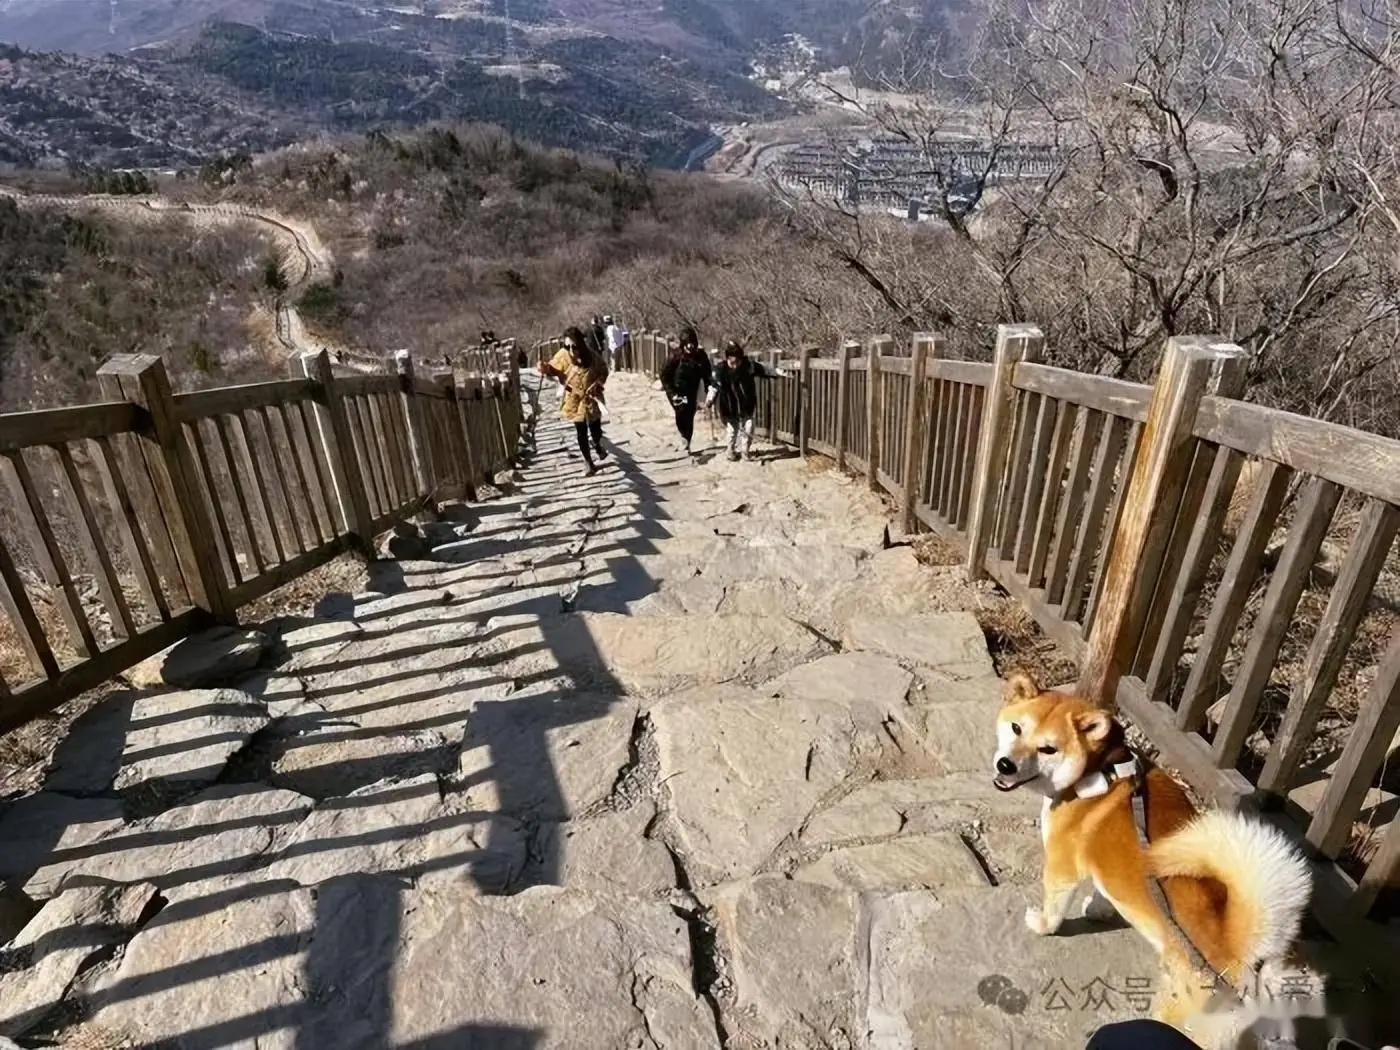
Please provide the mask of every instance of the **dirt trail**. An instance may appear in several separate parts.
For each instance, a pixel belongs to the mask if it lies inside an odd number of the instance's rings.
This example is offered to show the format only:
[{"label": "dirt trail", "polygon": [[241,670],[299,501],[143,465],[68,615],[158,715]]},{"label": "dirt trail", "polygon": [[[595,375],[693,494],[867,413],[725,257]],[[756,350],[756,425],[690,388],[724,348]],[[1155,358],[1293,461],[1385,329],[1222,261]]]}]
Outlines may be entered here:
[{"label": "dirt trail", "polygon": [[280,260],[289,285],[269,312],[277,341],[289,356],[326,349],[336,357],[342,366],[365,372],[382,371],[382,361],[360,351],[311,336],[293,303],[300,292],[313,283],[329,279],[335,270],[332,255],[309,223],[273,212],[235,204],[204,204],[177,202],[157,196],[146,196],[26,194],[10,187],[0,186],[0,194],[14,199],[20,206],[72,209],[89,208],[120,216],[125,220],[141,222],[160,221],[173,217],[182,218],[199,227],[210,228],[238,223],[255,224],[271,236],[278,247]]}]

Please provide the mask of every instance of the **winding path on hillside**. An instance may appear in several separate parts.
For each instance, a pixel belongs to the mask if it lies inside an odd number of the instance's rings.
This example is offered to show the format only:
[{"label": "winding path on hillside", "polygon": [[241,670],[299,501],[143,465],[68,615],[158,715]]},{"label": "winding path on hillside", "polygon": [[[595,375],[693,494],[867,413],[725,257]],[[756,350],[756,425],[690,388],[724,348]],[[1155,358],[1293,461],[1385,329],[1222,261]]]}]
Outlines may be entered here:
[{"label": "winding path on hillside", "polygon": [[246,205],[185,203],[157,196],[27,194],[11,187],[0,186],[0,195],[12,198],[21,206],[57,208],[65,210],[94,209],[132,221],[157,221],[175,218],[203,225],[254,224],[277,244],[288,286],[270,311],[277,340],[290,356],[327,349],[332,352],[343,366],[364,371],[382,371],[383,362],[361,352],[311,337],[293,303],[298,293],[314,282],[328,280],[334,272],[333,258],[310,223]]},{"label": "winding path on hillside", "polygon": [[1036,800],[991,789],[988,765],[1001,689],[972,612],[985,597],[954,570],[920,566],[909,547],[885,547],[885,511],[862,483],[761,446],[757,462],[732,463],[712,449],[695,464],[678,452],[669,408],[647,379],[619,374],[610,386],[612,459],[587,478],[551,391],[515,488],[392,541],[400,559],[372,563],[365,593],[327,595],[313,610],[263,626],[261,662],[192,691],[116,695],[84,717],[60,749],[43,791],[0,808],[0,872],[48,902],[34,935],[65,947],[40,968],[0,970],[0,1035],[54,1018],[86,1018],[68,1045],[297,1048],[557,1050],[804,1048],[1082,1047],[1087,1030],[1143,1008],[1154,971],[1142,940],[1125,929],[1073,928],[1077,936],[1034,938],[1023,926],[1040,867]]}]

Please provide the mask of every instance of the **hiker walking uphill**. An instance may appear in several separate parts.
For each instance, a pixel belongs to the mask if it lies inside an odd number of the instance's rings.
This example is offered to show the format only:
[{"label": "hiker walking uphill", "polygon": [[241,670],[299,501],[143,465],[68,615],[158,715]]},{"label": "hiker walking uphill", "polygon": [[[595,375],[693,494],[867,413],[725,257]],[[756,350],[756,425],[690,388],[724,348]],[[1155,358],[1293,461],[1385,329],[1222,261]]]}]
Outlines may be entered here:
[{"label": "hiker walking uphill", "polygon": [[713,381],[712,365],[708,354],[700,347],[695,330],[688,326],[680,331],[680,346],[663,367],[660,378],[664,390],[674,409],[677,429],[683,440],[685,453],[692,455],[691,445],[694,427],[694,419],[699,403],[702,388],[709,388]]},{"label": "hiker walking uphill", "polygon": [[598,470],[590,450],[590,440],[599,460],[606,459],[608,454],[602,443],[602,412],[605,385],[609,371],[603,356],[591,350],[582,331],[572,326],[563,335],[564,348],[558,351],[552,360],[539,362],[539,374],[556,378],[564,387],[561,414],[564,419],[574,424],[579,448],[586,464],[586,475],[592,475]]},{"label": "hiker walking uphill", "polygon": [[781,369],[771,369],[747,356],[742,346],[734,339],[725,344],[724,359],[715,371],[706,405],[717,404],[720,417],[727,429],[729,458],[734,461],[749,457],[757,405],[757,379],[773,379],[787,374]]},{"label": "hiker walking uphill", "polygon": [[605,336],[609,367],[612,371],[617,369],[619,355],[626,347],[629,335],[625,328],[616,323],[612,315],[605,315],[603,319],[605,327]]}]

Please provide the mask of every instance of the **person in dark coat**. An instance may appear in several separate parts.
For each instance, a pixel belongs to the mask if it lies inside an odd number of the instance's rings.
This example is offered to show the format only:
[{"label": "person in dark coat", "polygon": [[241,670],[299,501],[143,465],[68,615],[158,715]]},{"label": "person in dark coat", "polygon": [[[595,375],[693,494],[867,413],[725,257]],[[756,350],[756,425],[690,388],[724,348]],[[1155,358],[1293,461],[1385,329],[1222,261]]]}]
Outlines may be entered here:
[{"label": "person in dark coat", "polygon": [[706,405],[716,404],[721,420],[727,428],[729,458],[734,461],[749,457],[757,405],[757,380],[776,378],[787,374],[784,370],[770,368],[755,360],[748,358],[742,346],[734,339],[725,344],[724,359],[715,371]]},{"label": "person in dark coat", "polygon": [[607,347],[606,332],[601,315],[593,315],[587,333],[591,349],[600,357],[607,361]]},{"label": "person in dark coat", "polygon": [[683,440],[685,453],[693,455],[691,446],[694,428],[694,419],[699,405],[702,389],[710,388],[713,378],[713,370],[709,355],[700,347],[697,334],[691,326],[685,326],[679,333],[680,345],[660,372],[662,386],[675,411],[676,427]]}]

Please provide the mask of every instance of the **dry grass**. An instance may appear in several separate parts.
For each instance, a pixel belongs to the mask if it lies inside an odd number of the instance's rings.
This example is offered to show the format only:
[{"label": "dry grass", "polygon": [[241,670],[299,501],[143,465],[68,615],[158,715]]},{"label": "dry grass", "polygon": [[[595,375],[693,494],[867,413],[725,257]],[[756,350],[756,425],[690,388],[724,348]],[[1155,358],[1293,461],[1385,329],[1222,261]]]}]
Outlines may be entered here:
[{"label": "dry grass", "polygon": [[1037,682],[1046,687],[1073,681],[1079,672],[1077,662],[1046,636],[1029,612],[1009,595],[1000,595],[995,599],[982,605],[977,611],[976,616],[986,638],[996,671],[1002,677],[1018,671],[1029,675]]},{"label": "dry grass", "polygon": [[965,557],[957,546],[933,533],[925,533],[912,537],[909,542],[916,558],[920,564],[931,567],[955,567],[963,564]]}]

